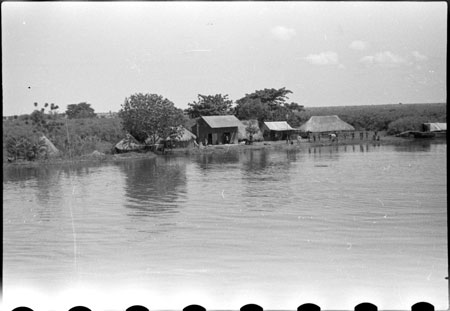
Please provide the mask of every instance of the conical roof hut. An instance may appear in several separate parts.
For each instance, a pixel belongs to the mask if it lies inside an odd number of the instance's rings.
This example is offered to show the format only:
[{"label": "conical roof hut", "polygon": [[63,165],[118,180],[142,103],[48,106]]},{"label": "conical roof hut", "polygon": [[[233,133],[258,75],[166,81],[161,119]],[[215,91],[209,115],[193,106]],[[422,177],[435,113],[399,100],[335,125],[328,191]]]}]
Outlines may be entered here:
[{"label": "conical roof hut", "polygon": [[178,135],[174,137],[173,136],[169,136],[165,139],[168,140],[172,140],[185,142],[193,140],[197,139],[196,138],[196,136],[191,132],[184,127],[182,126],[179,127],[180,131]]},{"label": "conical roof hut", "polygon": [[46,154],[49,156],[55,156],[59,155],[59,151],[49,139],[44,135],[41,136],[43,137],[40,137],[39,141],[45,150]]},{"label": "conical roof hut", "polygon": [[132,135],[128,134],[127,134],[125,138],[118,142],[115,146],[115,150],[118,152],[122,152],[135,151],[140,150],[144,148],[144,146],[140,144],[139,143]]},{"label": "conical roof hut", "polygon": [[197,137],[191,132],[181,125],[178,129],[178,135],[170,135],[166,138],[165,143],[166,147],[178,148],[182,148],[193,147],[194,145],[194,141],[195,141]]},{"label": "conical roof hut", "polygon": [[353,131],[356,129],[349,124],[343,121],[336,115],[330,116],[311,116],[309,120],[298,129],[302,132],[311,132],[315,133],[328,132]]}]

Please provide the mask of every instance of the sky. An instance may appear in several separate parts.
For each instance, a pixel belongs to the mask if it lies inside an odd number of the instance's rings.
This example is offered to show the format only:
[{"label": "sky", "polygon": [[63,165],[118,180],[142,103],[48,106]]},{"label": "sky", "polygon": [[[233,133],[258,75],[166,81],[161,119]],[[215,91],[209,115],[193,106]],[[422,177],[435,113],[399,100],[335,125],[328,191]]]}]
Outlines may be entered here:
[{"label": "sky", "polygon": [[69,104],[87,102],[98,112],[118,111],[126,98],[135,93],[155,93],[169,99],[178,107],[184,109],[197,99],[198,94],[207,95],[222,94],[235,101],[249,93],[266,88],[285,88],[292,91],[288,100],[309,107],[406,103],[423,103],[446,102],[447,2],[190,2],[2,2],[2,61],[3,115],[31,113],[34,108],[33,104],[55,103],[63,113]]}]

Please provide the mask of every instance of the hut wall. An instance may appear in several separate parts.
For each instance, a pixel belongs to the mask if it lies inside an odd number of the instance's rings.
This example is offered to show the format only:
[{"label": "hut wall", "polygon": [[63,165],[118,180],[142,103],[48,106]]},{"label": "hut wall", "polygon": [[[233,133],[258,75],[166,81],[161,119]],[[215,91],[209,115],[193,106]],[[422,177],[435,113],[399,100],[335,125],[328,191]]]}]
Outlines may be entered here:
[{"label": "hut wall", "polygon": [[198,141],[204,143],[206,139],[209,144],[217,145],[218,144],[225,144],[224,137],[225,133],[230,135],[229,139],[230,139],[229,143],[238,144],[238,127],[216,128],[211,128],[203,119],[199,119],[196,126],[193,127],[197,130],[193,132],[196,134]]},{"label": "hut wall", "polygon": [[266,128],[263,134],[264,140],[267,141],[271,141],[286,140],[287,136],[289,135],[292,140],[294,138],[293,133],[294,135],[294,131],[290,130],[282,131],[271,131]]}]

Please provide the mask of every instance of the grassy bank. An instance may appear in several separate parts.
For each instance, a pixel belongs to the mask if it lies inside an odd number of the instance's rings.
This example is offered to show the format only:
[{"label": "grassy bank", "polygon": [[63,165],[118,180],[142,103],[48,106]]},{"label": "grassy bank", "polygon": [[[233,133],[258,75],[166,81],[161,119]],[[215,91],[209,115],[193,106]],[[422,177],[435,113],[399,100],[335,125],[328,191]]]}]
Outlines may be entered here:
[{"label": "grassy bank", "polygon": [[[430,122],[446,122],[446,104],[442,103],[435,104],[408,104],[328,107],[307,108],[300,114],[304,123],[313,115],[337,115],[343,120],[353,125],[357,131],[368,131],[368,135],[363,138],[369,142],[372,138],[372,131],[384,132],[379,143],[402,143],[406,141],[389,135],[408,130],[420,130],[421,123]],[[51,121],[56,125],[50,128],[45,134],[60,151],[60,155],[55,159],[48,159],[42,158],[38,159],[38,163],[43,163],[68,160],[75,161],[85,161],[105,157],[109,159],[113,156],[114,145],[126,136],[119,118],[61,119]],[[12,120],[3,120],[3,163],[8,161],[7,143],[13,139],[25,138],[26,141],[37,142],[40,135],[30,120],[22,117]],[[269,148],[274,145],[279,145],[272,142],[266,142],[244,147],[248,148]],[[359,142],[359,135],[357,132],[354,140],[340,138],[339,144],[354,144]],[[210,152],[204,150],[194,149],[190,150],[180,149],[172,152],[181,153]],[[321,145],[331,143],[326,140],[318,142],[308,142],[308,144]],[[231,146],[218,146],[207,149],[220,151]],[[95,151],[100,152],[100,156],[92,155]]]},{"label": "grassy bank", "polygon": [[[121,125],[120,119],[103,119],[91,118],[89,119],[62,119],[56,120],[59,124],[51,129],[51,131],[44,133],[60,152],[60,158],[68,159],[75,158],[90,154],[95,151],[107,154],[111,154],[115,144],[122,139],[125,135]],[[12,139],[17,139],[25,138],[34,143],[38,141],[40,134],[29,120],[19,119],[3,121],[3,161],[5,162],[8,156],[7,147],[7,143]]]},{"label": "grassy bank", "polygon": [[[206,147],[194,148],[179,148],[165,151],[167,156],[192,156],[204,154],[213,155],[225,155],[228,153],[245,152],[249,150],[274,149],[279,150],[290,150],[307,151],[311,148],[330,146],[358,146],[405,145],[422,142],[412,138],[402,138],[388,135],[384,132],[378,133],[380,136],[380,140],[373,140],[373,132],[368,132],[367,138],[365,134],[362,140],[357,134],[353,140],[350,136],[345,139],[341,137],[338,141],[332,141],[325,137],[320,140],[312,141],[305,139],[298,141],[294,140],[292,144],[287,144],[286,141],[276,141],[256,142],[251,145],[240,144],[220,145],[211,145]],[[136,159],[146,159],[158,156],[151,152],[130,152],[121,154],[91,154],[69,158],[64,158],[60,157],[46,160],[32,161],[19,160],[12,163],[3,163],[4,168],[11,167],[38,167],[50,165],[53,166],[58,165],[62,166],[71,165],[89,165],[97,163],[111,163]],[[432,140],[435,142],[446,143],[446,138],[440,138]],[[430,140],[421,140],[429,144]]]}]

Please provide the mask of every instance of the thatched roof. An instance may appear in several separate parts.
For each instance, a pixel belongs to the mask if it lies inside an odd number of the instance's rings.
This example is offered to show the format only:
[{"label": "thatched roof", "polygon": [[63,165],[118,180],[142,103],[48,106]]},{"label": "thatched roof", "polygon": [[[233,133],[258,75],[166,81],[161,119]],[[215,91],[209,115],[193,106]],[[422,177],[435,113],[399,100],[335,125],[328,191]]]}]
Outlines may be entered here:
[{"label": "thatched roof", "polygon": [[343,121],[336,115],[330,116],[311,116],[309,120],[299,128],[300,131],[305,132],[324,132],[345,131],[353,131],[356,129],[349,124]]},{"label": "thatched roof", "polygon": [[242,123],[233,115],[221,115],[219,116],[202,116],[201,118],[212,128],[222,128],[237,127],[241,126]]},{"label": "thatched roof", "polygon": [[270,122],[264,122],[264,125],[271,131],[282,131],[295,130],[285,121],[272,121]]},{"label": "thatched roof", "polygon": [[45,149],[48,156],[57,156],[59,153],[59,151],[49,139],[44,135],[43,134],[40,138],[40,142],[44,147],[45,145]]},{"label": "thatched roof", "polygon": [[170,140],[172,139],[176,141],[187,141],[194,140],[198,137],[191,132],[185,128],[181,126],[180,129],[181,130],[179,135],[178,136],[174,138],[170,136],[167,137],[166,140]]},{"label": "thatched roof", "polygon": [[120,151],[134,151],[138,150],[143,149],[143,145],[139,144],[139,143],[132,135],[128,134],[127,134],[125,138],[118,142],[115,146],[116,149]]}]

